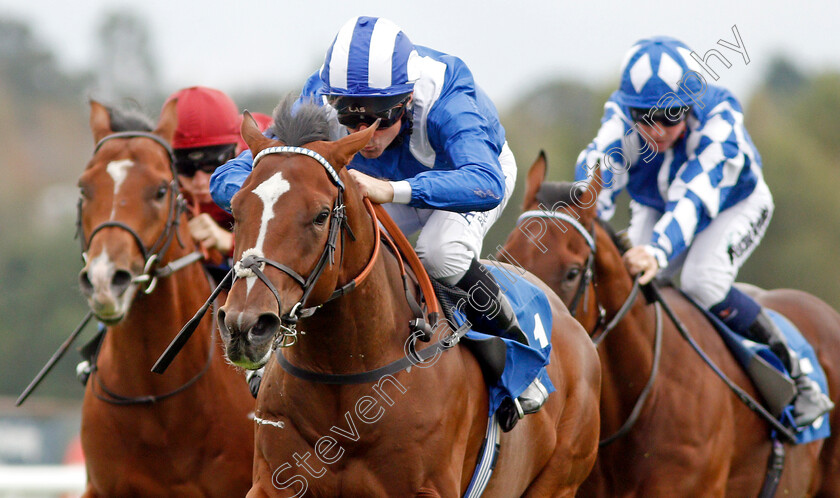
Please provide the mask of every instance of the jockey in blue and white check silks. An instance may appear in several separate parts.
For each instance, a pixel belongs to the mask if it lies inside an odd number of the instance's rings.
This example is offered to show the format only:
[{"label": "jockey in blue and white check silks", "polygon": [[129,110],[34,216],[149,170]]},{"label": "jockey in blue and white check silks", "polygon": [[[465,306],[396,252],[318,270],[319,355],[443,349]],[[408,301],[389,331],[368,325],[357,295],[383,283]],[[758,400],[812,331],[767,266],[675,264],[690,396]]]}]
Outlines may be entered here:
[{"label": "jockey in blue and white check silks", "polygon": [[[632,214],[629,235],[634,245],[646,245],[667,275],[683,267],[682,288],[704,306],[710,308],[724,300],[741,266],[762,238],[775,206],[762,174],[761,158],[745,127],[741,105],[728,90],[706,84],[686,45],[671,38],[659,37],[638,42],[625,57],[620,88],[606,102],[600,129],[595,138],[579,156],[576,167],[576,181],[590,178],[599,159],[604,188],[598,198],[599,215],[606,220],[613,216],[616,196],[626,188],[631,197]],[[688,107],[684,134],[668,150],[658,150],[648,145],[631,117],[630,108],[651,109],[669,107]]]}]

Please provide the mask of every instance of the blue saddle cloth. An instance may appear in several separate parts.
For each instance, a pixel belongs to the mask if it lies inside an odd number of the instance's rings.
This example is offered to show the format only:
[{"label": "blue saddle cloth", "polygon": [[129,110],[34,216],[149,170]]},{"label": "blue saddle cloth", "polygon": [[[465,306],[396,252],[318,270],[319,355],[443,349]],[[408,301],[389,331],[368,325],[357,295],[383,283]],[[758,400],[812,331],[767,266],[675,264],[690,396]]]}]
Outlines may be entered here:
[{"label": "blue saddle cloth", "polygon": [[[545,368],[550,363],[552,316],[548,299],[544,292],[517,274],[496,268],[492,265],[484,265],[496,279],[515,311],[521,328],[528,338],[529,345],[503,338],[506,348],[505,368],[498,383],[488,387],[490,396],[489,415],[493,415],[505,397],[517,398],[530,384],[535,378],[539,378],[550,394],[555,390]],[[471,329],[465,337],[479,340],[494,337]],[[462,314],[455,311],[454,316],[457,326],[462,325],[465,320]]]},{"label": "blue saddle cloth", "polygon": [[[712,313],[694,303],[697,307],[703,311],[717,330],[733,354],[741,365],[746,368],[755,356],[759,356],[775,368],[786,375],[788,373],[782,362],[770,349],[767,345],[755,342],[735,333]],[[792,322],[779,313],[766,308],[768,314],[784,334],[787,339],[789,347],[799,356],[802,370],[807,376],[816,382],[824,393],[828,393],[827,379],[812,347]],[[793,405],[788,405],[782,414],[780,421],[795,431],[798,445],[829,437],[831,433],[827,417],[823,416],[816,420],[812,425],[802,428],[797,428],[793,422]]]}]

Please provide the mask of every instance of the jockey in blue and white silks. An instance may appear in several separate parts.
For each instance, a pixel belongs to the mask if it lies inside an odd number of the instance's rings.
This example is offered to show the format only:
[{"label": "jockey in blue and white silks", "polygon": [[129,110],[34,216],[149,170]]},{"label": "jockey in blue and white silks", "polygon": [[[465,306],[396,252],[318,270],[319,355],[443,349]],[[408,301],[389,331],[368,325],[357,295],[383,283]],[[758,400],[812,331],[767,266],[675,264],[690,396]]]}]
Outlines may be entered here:
[{"label": "jockey in blue and white silks", "polygon": [[798,426],[808,425],[830,408],[826,395],[811,392],[808,377],[802,374],[796,355],[786,346],[784,336],[756,301],[733,286],[739,269],[762,239],[774,211],[773,200],[762,173],[761,158],[746,129],[741,105],[728,90],[707,84],[687,45],[673,38],[657,37],[638,41],[627,54],[622,65],[620,88],[609,97],[597,136],[578,157],[575,176],[578,181],[590,180],[599,168],[603,187],[598,199],[599,215],[607,220],[614,214],[616,196],[626,188],[631,198],[631,219],[628,234],[634,247],[625,254],[625,263],[632,274],[641,274],[640,283],[646,283],[658,273],[668,279],[681,269],[681,286],[684,292],[722,319],[737,334],[769,345],[785,364],[801,391],[794,408]]},{"label": "jockey in blue and white silks", "polygon": [[[467,317],[476,327],[495,329],[495,334],[518,339],[524,337],[515,316],[494,278],[477,262],[485,235],[505,207],[514,188],[517,170],[515,159],[505,140],[505,131],[500,123],[497,110],[486,94],[477,86],[468,67],[459,58],[416,45],[391,21],[372,17],[355,17],[342,26],[327,52],[323,66],[305,82],[301,98],[333,107],[338,122],[351,132],[366,129],[379,119],[379,125],[370,143],[354,157],[347,169],[363,195],[384,206],[407,236],[420,230],[415,249],[431,277],[470,292],[477,286],[496,303],[465,306]],[[214,200],[225,209],[230,209],[230,201],[252,169],[252,154],[248,150],[216,171],[210,182]],[[538,380],[516,401],[520,416],[538,409],[548,395]]]}]

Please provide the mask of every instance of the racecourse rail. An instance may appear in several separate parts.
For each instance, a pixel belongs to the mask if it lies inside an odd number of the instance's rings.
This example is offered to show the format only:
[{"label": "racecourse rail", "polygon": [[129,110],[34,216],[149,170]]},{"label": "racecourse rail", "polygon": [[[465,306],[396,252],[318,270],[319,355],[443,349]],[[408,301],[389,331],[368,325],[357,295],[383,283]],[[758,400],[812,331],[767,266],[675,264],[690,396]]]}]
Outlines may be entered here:
[{"label": "racecourse rail", "polygon": [[79,494],[84,491],[86,480],[85,465],[63,465],[41,466],[15,465],[0,465],[0,497],[12,496],[17,497],[42,496],[65,496],[65,493],[72,495]]}]

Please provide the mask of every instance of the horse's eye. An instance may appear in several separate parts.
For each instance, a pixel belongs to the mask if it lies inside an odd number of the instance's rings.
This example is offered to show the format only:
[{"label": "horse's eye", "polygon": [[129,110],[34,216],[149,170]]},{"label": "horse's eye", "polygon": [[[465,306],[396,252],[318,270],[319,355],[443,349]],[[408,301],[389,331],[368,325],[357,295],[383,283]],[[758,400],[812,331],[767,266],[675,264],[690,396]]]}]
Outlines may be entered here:
[{"label": "horse's eye", "polygon": [[565,276],[566,281],[573,281],[578,278],[581,273],[581,269],[577,267],[573,267],[567,272],[566,277]]},{"label": "horse's eye", "polygon": [[81,186],[79,190],[80,196],[81,198],[86,200],[90,199],[90,194],[89,189],[83,186]]},{"label": "horse's eye", "polygon": [[155,193],[155,199],[158,200],[162,200],[166,195],[168,191],[168,186],[166,185],[161,185]]},{"label": "horse's eye", "polygon": [[330,213],[328,210],[324,210],[317,215],[313,222],[315,225],[322,226],[326,223],[329,218]]}]

